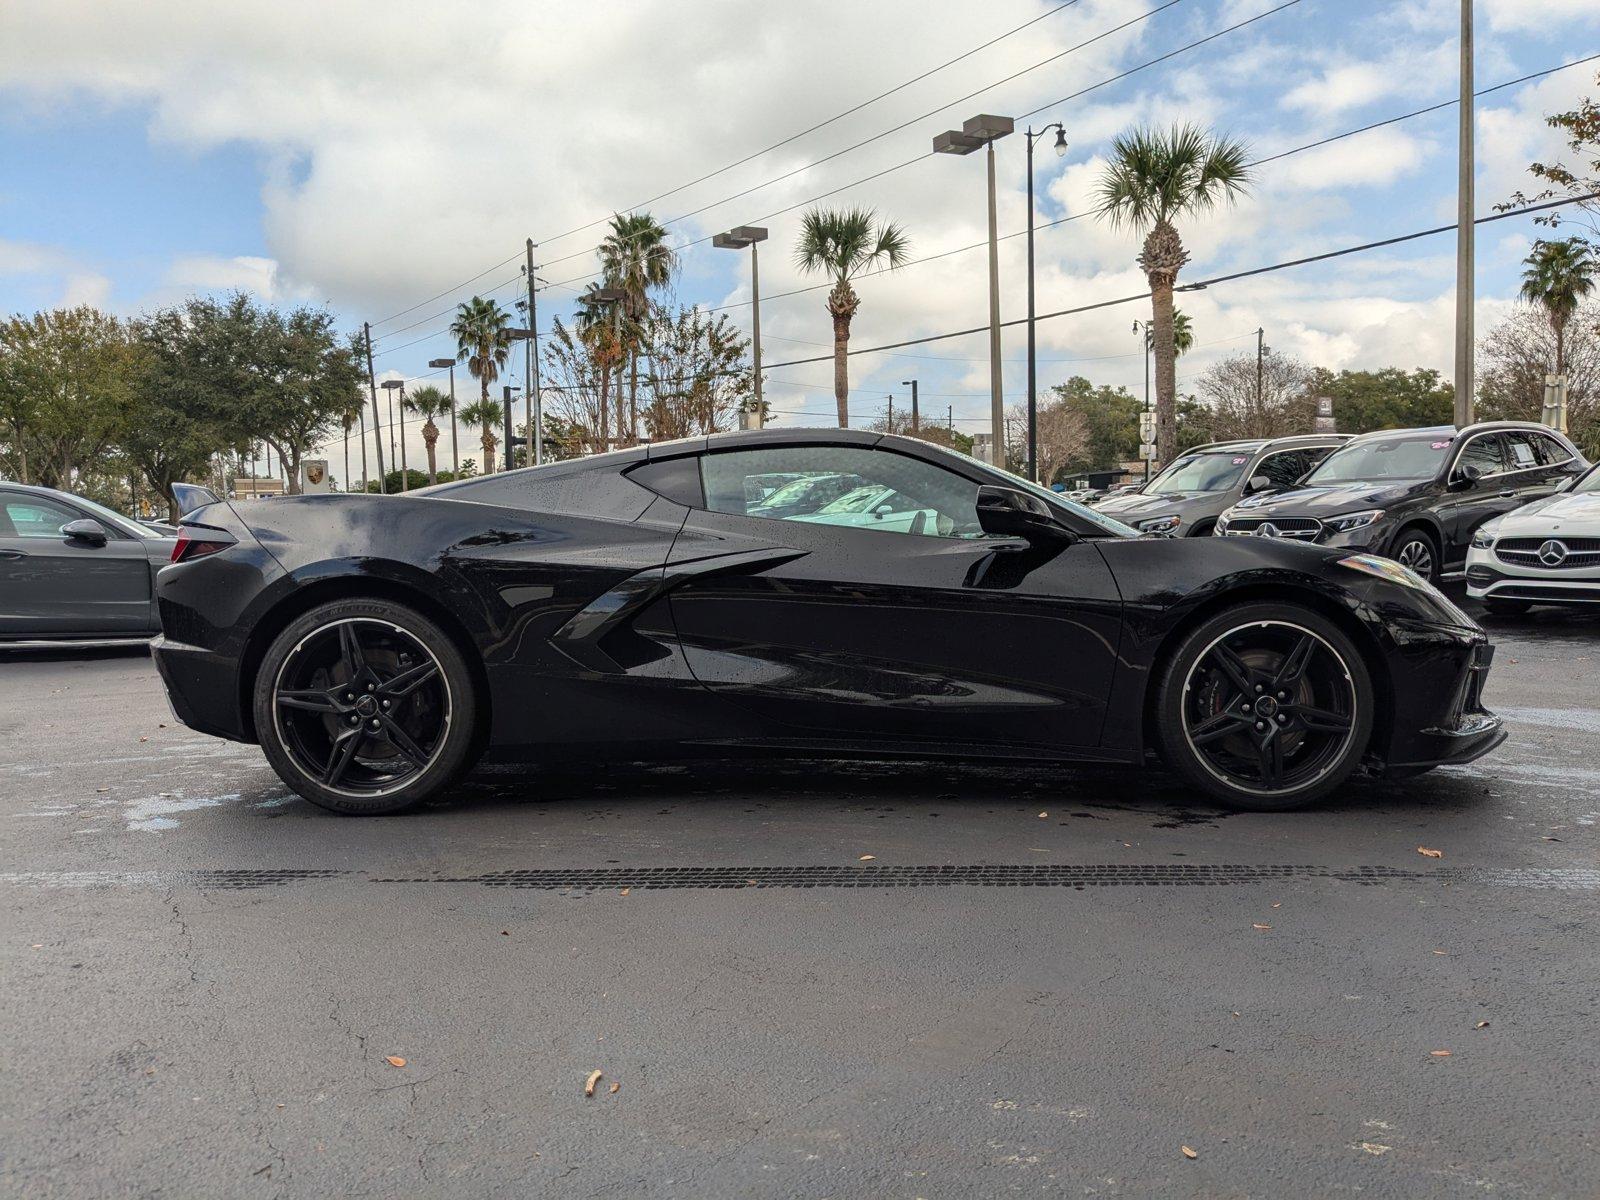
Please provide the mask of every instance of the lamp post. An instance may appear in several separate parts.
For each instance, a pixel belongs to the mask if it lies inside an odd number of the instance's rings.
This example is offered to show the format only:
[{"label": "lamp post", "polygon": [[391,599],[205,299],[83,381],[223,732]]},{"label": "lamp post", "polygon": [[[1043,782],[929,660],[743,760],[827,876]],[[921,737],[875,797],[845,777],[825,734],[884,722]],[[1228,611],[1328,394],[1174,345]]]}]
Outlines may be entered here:
[{"label": "lamp post", "polygon": [[[388,395],[387,404],[390,427],[390,464],[396,463],[395,442],[394,395],[395,389],[401,389],[401,400],[402,408],[401,417],[403,422],[404,380],[389,379],[384,381],[381,385]],[[408,490],[408,478],[403,456],[404,446],[403,428],[402,428],[400,442],[402,456],[399,460],[401,467],[401,492]]]},{"label": "lamp post", "polygon": [[914,379],[901,382],[903,386],[909,386],[911,390],[911,430],[914,435],[920,430],[919,417],[918,380]]},{"label": "lamp post", "polygon": [[755,428],[761,428],[763,411],[762,386],[758,244],[768,238],[768,231],[765,227],[741,226],[713,236],[713,247],[739,250],[749,246],[751,253],[752,306],[752,351],[754,402],[756,417]]},{"label": "lamp post", "polygon": [[999,276],[995,178],[994,141],[1013,132],[1015,123],[1011,118],[985,114],[966,120],[960,131],[949,130],[933,138],[933,151],[965,156],[981,147],[986,148],[989,258],[989,305],[992,462],[1003,468],[1005,461],[1004,421],[999,296]]},{"label": "lamp post", "polygon": [[453,475],[460,476],[460,464],[457,437],[456,414],[456,396],[454,386],[453,368],[456,360],[452,358],[436,358],[428,361],[428,366],[435,369],[448,368],[449,374],[450,416],[452,447]]},{"label": "lamp post", "polygon": [[1035,141],[1053,129],[1056,134],[1054,146],[1057,157],[1064,158],[1068,148],[1063,125],[1054,121],[1035,132],[1031,127],[1025,131],[1027,147],[1027,208],[1028,212],[1027,255],[1027,392],[1027,439],[1026,464],[1027,478],[1038,483],[1037,412],[1034,227],[1035,223],[1033,154]]}]

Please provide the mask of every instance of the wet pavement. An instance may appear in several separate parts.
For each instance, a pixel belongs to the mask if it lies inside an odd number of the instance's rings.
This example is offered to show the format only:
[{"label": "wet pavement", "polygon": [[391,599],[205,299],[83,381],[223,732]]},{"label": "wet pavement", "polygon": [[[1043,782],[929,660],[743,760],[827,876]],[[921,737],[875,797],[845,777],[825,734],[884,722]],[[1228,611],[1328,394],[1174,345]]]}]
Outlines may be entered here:
[{"label": "wet pavement", "polygon": [[334,818],[287,794],[254,749],[208,739],[174,724],[144,653],[19,654],[0,659],[0,1193],[34,1196],[923,1196],[1025,1195],[1593,1197],[1600,1186],[1600,853],[1600,616],[1537,611],[1522,620],[1484,619],[1500,648],[1486,698],[1513,729],[1509,742],[1485,762],[1393,784],[1358,779],[1315,811],[1277,815],[1223,813],[1160,773],[833,762],[618,764],[479,773],[447,803],[408,817]]}]

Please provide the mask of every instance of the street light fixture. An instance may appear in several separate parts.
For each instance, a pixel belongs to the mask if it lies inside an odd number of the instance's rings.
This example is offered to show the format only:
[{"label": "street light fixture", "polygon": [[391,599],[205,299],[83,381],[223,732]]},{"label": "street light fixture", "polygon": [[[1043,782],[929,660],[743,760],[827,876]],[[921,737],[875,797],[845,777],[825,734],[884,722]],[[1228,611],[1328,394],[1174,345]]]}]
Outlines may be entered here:
[{"label": "street light fixture", "polygon": [[[390,430],[390,464],[396,463],[395,446],[394,392],[397,388],[402,390],[402,422],[404,418],[403,406],[404,396],[403,392],[404,380],[389,379],[382,382],[381,387],[388,393],[387,400]],[[407,490],[408,478],[403,458],[404,440],[404,431],[402,426],[400,442],[402,451],[401,464],[401,491]]]},{"label": "street light fixture", "polygon": [[989,258],[989,307],[991,399],[991,459],[996,466],[1004,466],[1004,420],[999,295],[998,243],[997,231],[994,141],[1013,132],[1015,122],[1009,117],[981,114],[964,122],[961,131],[945,131],[933,139],[934,152],[965,156],[980,148],[986,148]]},{"label": "street light fixture", "polygon": [[449,368],[449,390],[450,398],[453,475],[459,477],[460,473],[460,463],[457,437],[456,404],[453,370],[456,360],[452,358],[436,358],[428,361],[428,367],[436,369]]},{"label": "street light fixture", "polygon": [[1064,158],[1068,149],[1064,128],[1060,122],[1052,122],[1035,131],[1030,127],[1025,133],[1027,146],[1027,200],[1028,222],[1027,251],[1027,375],[1027,431],[1026,472],[1029,479],[1038,483],[1036,343],[1035,267],[1034,236],[1035,221],[1034,204],[1034,177],[1033,158],[1035,142],[1052,129],[1056,131],[1055,148],[1057,158]]},{"label": "street light fixture", "polygon": [[712,240],[714,247],[739,250],[749,246],[751,253],[752,305],[752,355],[755,419],[752,428],[761,428],[763,411],[762,392],[759,274],[757,245],[768,238],[768,231],[765,227],[741,226],[724,233],[715,234]]},{"label": "street light fixture", "polygon": [[913,434],[919,432],[919,407],[918,390],[919,382],[915,379],[902,381],[902,386],[909,386],[911,390],[911,430]]}]

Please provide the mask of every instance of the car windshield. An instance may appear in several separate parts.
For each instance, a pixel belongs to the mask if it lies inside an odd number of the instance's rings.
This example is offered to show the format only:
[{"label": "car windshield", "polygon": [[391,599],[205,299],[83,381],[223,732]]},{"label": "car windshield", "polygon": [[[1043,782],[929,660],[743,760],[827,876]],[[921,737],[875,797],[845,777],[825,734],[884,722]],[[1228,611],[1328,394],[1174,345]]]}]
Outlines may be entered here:
[{"label": "car windshield", "polygon": [[1250,460],[1250,453],[1224,452],[1207,452],[1180,457],[1143,489],[1146,494],[1164,495],[1177,493],[1222,491],[1232,487],[1239,481]]},{"label": "car windshield", "polygon": [[1571,491],[1575,493],[1600,494],[1600,465],[1593,466],[1583,475],[1579,477],[1576,483],[1572,486]]},{"label": "car windshield", "polygon": [[837,477],[832,475],[809,476],[794,480],[778,489],[760,502],[764,506],[773,506],[802,502],[813,488]]},{"label": "car windshield", "polygon": [[892,491],[876,485],[869,485],[854,489],[838,499],[824,506],[819,511],[825,514],[866,512],[886,504],[892,504],[896,497]]},{"label": "car windshield", "polygon": [[1303,486],[1313,486],[1366,481],[1429,479],[1436,475],[1452,443],[1451,435],[1441,433],[1409,436],[1365,439],[1335,451],[1303,481]]}]

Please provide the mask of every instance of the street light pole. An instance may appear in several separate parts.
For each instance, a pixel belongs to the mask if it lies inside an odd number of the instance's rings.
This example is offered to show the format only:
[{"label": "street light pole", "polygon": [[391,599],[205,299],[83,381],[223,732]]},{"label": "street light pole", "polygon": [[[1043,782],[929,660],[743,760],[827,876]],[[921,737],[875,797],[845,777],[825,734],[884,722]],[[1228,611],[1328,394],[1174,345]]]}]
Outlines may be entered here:
[{"label": "street light pole", "polygon": [[741,226],[724,233],[713,235],[713,245],[718,248],[741,249],[748,246],[751,252],[753,394],[756,417],[755,429],[762,426],[763,399],[761,348],[758,244],[768,238],[768,231],[765,227]]},{"label": "street light pole", "polygon": [[536,244],[529,237],[526,241],[526,271],[528,283],[527,299],[528,303],[530,339],[527,348],[525,379],[528,388],[525,394],[525,409],[527,416],[527,461],[533,465],[542,464],[542,408],[540,390],[537,335],[536,278],[537,265],[533,261],[533,254]]},{"label": "street light pole", "polygon": [[1475,178],[1473,80],[1474,74],[1473,25],[1473,0],[1461,0],[1460,30],[1457,259],[1454,380],[1455,384],[1454,415],[1457,428],[1472,424],[1474,417],[1474,336],[1475,260],[1474,190]]},{"label": "street light pole", "polygon": [[[394,455],[394,392],[397,388],[401,390],[401,411],[402,423],[404,418],[404,384],[402,380],[388,379],[381,385],[387,395],[387,404],[390,418],[391,464],[397,461]],[[400,468],[400,492],[408,490],[408,472],[404,457],[404,430],[402,424],[400,440],[401,455],[398,461]]]},{"label": "street light pole", "polygon": [[1256,395],[1258,414],[1262,411],[1264,398],[1263,393],[1263,369],[1265,348],[1264,343],[1264,328],[1258,327],[1257,334],[1258,347],[1256,369]]},{"label": "street light pole", "polygon": [[373,365],[372,337],[369,323],[364,323],[365,344],[372,411],[374,415],[374,437],[378,478],[380,485],[380,494],[386,492],[381,427]]},{"label": "street light pole", "polygon": [[965,121],[960,131],[946,131],[933,140],[934,152],[965,155],[981,147],[986,148],[989,264],[989,329],[991,408],[991,462],[1003,468],[1005,463],[1003,388],[1003,364],[1001,358],[1001,344],[994,141],[1014,131],[1014,120],[985,113]]},{"label": "street light pole", "polygon": [[919,413],[918,380],[913,380],[902,381],[902,385],[911,387],[911,430],[914,435],[920,430]]},{"label": "street light pole", "polygon": [[1062,123],[1054,122],[1034,131],[1031,127],[1025,131],[1027,147],[1027,306],[1027,370],[1028,380],[1026,473],[1031,481],[1038,483],[1036,344],[1035,264],[1035,222],[1033,154],[1035,141],[1053,128],[1056,132],[1055,149],[1058,157],[1064,157],[1068,147]]},{"label": "street light pole", "polygon": [[[1134,332],[1141,333],[1144,355],[1144,410],[1147,420],[1151,410],[1150,358],[1152,347],[1153,335],[1151,322],[1135,320],[1133,324]],[[1144,448],[1145,440],[1142,434],[1140,439],[1144,473],[1144,480],[1147,484],[1151,475],[1150,459]]]},{"label": "street light pole", "polygon": [[460,463],[457,436],[456,411],[456,397],[454,383],[453,369],[456,360],[452,358],[429,359],[428,365],[432,369],[449,368],[449,382],[453,475],[458,477],[460,473]]}]

